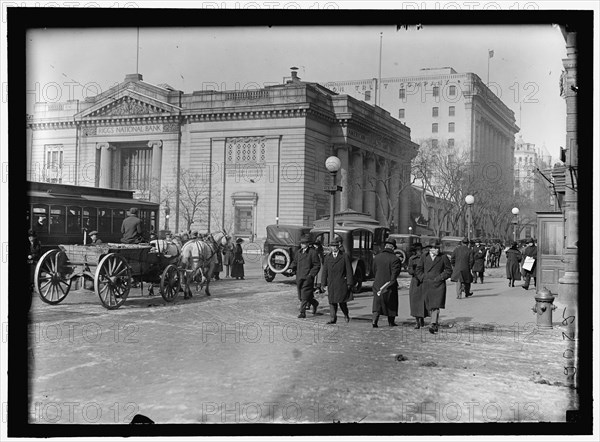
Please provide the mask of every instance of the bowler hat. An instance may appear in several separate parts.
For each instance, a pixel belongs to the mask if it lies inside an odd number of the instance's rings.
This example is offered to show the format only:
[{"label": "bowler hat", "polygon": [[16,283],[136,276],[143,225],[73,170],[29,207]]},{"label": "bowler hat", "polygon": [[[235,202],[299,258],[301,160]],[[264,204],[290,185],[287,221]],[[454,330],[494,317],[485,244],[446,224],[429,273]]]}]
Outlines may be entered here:
[{"label": "bowler hat", "polygon": [[237,238],[236,240],[236,244],[237,242],[238,244],[243,242],[245,240],[242,238]]},{"label": "bowler hat", "polygon": [[98,233],[98,232],[94,230],[90,232],[89,233],[90,236],[95,235],[99,234]]},{"label": "bowler hat", "polygon": [[390,244],[395,248],[397,247],[397,243],[395,239],[391,238],[387,238],[384,242],[384,244]]},{"label": "bowler hat", "polygon": [[136,214],[138,213],[138,209],[135,207],[133,207],[129,209],[129,213],[132,214]]},{"label": "bowler hat", "polygon": [[329,242],[329,246],[338,246],[342,244],[342,240],[339,238],[334,238],[333,240]]}]

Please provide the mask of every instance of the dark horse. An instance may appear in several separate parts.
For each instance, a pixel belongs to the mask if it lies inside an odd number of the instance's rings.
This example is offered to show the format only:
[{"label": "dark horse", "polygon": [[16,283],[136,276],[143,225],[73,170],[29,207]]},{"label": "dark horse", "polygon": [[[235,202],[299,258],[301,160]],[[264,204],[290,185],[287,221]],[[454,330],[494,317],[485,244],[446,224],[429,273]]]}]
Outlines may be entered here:
[{"label": "dark horse", "polygon": [[180,264],[185,268],[185,283],[184,300],[192,297],[191,285],[195,282],[200,284],[200,291],[203,285],[206,285],[205,294],[210,297],[209,285],[210,281],[218,262],[217,255],[220,251],[209,243],[202,240],[192,240],[185,243],[181,249]]}]

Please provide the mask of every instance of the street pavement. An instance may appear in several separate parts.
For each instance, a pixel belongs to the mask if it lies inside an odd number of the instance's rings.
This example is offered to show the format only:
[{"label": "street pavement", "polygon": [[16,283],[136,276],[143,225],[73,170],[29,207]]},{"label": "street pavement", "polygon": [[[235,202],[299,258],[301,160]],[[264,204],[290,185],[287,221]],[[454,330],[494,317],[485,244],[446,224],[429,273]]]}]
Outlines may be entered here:
[{"label": "street pavement", "polygon": [[72,291],[61,304],[52,306],[34,298],[30,316],[30,422],[35,423],[128,423],[137,412],[159,423],[219,423],[442,422],[565,422],[567,410],[578,408],[578,400],[567,367],[572,365],[572,350],[562,332],[566,330],[558,309],[554,313],[553,329],[544,330],[536,326],[534,289],[509,288],[502,267],[488,270],[484,284],[473,285],[474,297],[456,299],[454,284],[448,283],[446,308],[441,311],[439,334],[430,334],[427,328],[415,330],[408,304],[409,275],[402,273],[400,279],[398,327],[388,327],[384,316],[378,329],[371,328],[372,295],[370,281],[349,305],[351,321],[328,325],[329,309],[325,295],[320,296],[317,314],[308,313],[306,319],[297,319],[299,305],[293,278],[276,277],[271,284],[263,280],[259,256],[246,256],[246,280],[222,279],[211,284],[212,297],[197,293],[187,301],[181,295],[172,303],[165,303],[159,295],[151,297],[136,288],[119,310],[106,311],[91,290]]}]

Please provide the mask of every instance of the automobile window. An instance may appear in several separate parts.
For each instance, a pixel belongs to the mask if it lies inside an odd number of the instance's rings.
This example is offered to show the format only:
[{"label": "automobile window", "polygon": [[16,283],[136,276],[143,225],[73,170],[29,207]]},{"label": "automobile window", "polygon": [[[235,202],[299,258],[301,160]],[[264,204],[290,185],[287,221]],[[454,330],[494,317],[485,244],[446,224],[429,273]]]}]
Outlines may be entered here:
[{"label": "automobile window", "polygon": [[373,236],[371,232],[363,232],[364,239],[363,244],[364,242],[364,249],[367,250],[371,250],[373,247]]},{"label": "automobile window", "polygon": [[358,251],[362,249],[361,237],[361,233],[363,233],[359,230],[355,230],[352,234],[353,238],[353,250]]}]

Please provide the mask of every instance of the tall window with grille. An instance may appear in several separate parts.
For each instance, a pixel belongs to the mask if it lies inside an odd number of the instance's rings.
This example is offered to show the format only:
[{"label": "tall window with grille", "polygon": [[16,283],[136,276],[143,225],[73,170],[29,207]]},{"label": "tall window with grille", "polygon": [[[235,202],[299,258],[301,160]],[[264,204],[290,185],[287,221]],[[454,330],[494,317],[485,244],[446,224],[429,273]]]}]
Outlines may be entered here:
[{"label": "tall window with grille", "polygon": [[399,109],[398,118],[400,119],[404,119],[405,117],[405,109]]},{"label": "tall window with grille", "polygon": [[455,106],[449,106],[449,110],[448,115],[451,116],[455,116]]},{"label": "tall window with grille", "polygon": [[371,91],[365,91],[365,101],[370,101],[371,99]]},{"label": "tall window with grille", "polygon": [[45,145],[44,168],[44,181],[52,183],[62,183],[63,161],[63,144],[53,144],[51,145]]},{"label": "tall window with grille", "polygon": [[454,122],[450,122],[449,124],[448,122],[448,132],[455,132],[455,124]]},{"label": "tall window with grille", "polygon": [[434,149],[438,148],[438,139],[432,139],[431,141],[431,145]]},{"label": "tall window with grille", "polygon": [[433,123],[432,126],[432,133],[437,133],[438,131],[438,123]]},{"label": "tall window with grille", "polygon": [[449,138],[448,141],[448,148],[454,148],[455,146],[455,139],[451,138]]},{"label": "tall window with grille", "polygon": [[433,97],[439,97],[439,86],[434,86],[433,89]]},{"label": "tall window with grille", "polygon": [[406,89],[404,88],[400,88],[399,91],[399,99],[406,99]]},{"label": "tall window with grille", "polygon": [[439,108],[437,107],[433,107],[432,110],[432,117],[438,117],[439,113]]},{"label": "tall window with grille", "polygon": [[456,96],[456,86],[452,85],[450,86],[449,87],[449,96]]},{"label": "tall window with grille", "polygon": [[121,163],[121,177],[120,188],[126,190],[135,190],[143,193],[148,192],[150,188],[150,184],[152,160],[152,149],[147,147],[142,148],[131,147],[133,148],[123,148],[119,149],[121,153],[120,157]]}]

